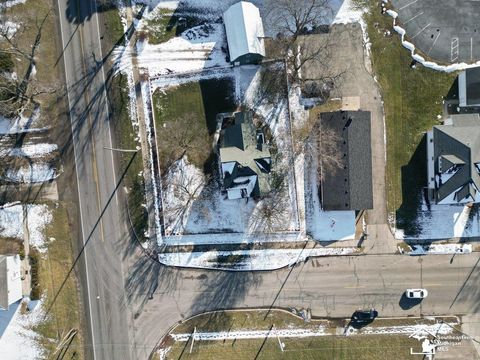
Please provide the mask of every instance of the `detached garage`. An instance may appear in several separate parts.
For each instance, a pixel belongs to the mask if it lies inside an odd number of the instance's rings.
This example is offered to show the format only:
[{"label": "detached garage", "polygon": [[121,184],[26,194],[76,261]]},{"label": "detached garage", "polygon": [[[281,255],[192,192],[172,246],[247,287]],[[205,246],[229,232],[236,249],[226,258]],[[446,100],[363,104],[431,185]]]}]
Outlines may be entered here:
[{"label": "detached garage", "polygon": [[264,39],[264,32],[259,10],[255,5],[249,2],[241,1],[231,6],[223,15],[225,26],[230,57],[230,61],[233,65],[256,64],[260,62],[265,55]]}]

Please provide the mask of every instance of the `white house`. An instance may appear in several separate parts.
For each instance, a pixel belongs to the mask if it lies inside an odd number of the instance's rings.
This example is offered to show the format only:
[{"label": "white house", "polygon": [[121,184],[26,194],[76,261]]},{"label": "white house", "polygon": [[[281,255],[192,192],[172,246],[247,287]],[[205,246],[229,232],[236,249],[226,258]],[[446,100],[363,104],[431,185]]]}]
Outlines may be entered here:
[{"label": "white house", "polygon": [[264,36],[264,31],[262,21],[259,10],[254,4],[245,1],[241,1],[229,7],[224,13],[223,16],[226,32],[230,58],[230,62],[235,65],[252,64],[258,63],[265,57]]}]

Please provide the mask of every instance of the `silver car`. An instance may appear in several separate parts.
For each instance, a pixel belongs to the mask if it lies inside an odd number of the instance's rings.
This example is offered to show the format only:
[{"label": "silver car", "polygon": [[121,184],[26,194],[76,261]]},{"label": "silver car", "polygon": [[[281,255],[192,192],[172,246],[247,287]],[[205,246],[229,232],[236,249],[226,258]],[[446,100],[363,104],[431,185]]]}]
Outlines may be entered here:
[{"label": "silver car", "polygon": [[422,299],[427,297],[428,295],[428,291],[425,289],[407,289],[405,293],[407,298],[416,299]]}]

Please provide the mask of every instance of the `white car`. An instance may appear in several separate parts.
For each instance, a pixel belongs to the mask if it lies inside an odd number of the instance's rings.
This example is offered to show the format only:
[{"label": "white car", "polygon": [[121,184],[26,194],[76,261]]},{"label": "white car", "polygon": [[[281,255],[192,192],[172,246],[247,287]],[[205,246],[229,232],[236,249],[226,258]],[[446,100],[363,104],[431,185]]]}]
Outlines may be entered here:
[{"label": "white car", "polygon": [[425,289],[407,289],[405,293],[407,298],[416,299],[422,299],[427,297],[428,295],[428,291]]}]

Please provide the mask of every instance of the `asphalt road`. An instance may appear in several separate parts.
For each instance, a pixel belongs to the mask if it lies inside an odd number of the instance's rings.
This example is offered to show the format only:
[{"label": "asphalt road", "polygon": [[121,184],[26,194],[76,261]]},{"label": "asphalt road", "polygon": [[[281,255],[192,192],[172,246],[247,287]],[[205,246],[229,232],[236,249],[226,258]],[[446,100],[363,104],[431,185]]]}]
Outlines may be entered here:
[{"label": "asphalt road", "polygon": [[129,313],[126,301],[122,264],[123,248],[120,243],[125,239],[125,226],[122,220],[118,195],[115,191],[117,181],[112,151],[104,148],[113,148],[112,144],[105,87],[105,76],[100,60],[102,59],[98,19],[94,0],[58,0],[58,4],[62,38],[64,63],[74,147],[78,190],[81,235],[79,241],[79,247],[85,246],[79,262],[87,323],[88,333],[86,349],[90,359],[130,359]]},{"label": "asphalt road", "polygon": [[[315,316],[349,317],[356,309],[375,307],[381,316],[468,314],[478,313],[480,309],[480,293],[479,252],[470,255],[413,257],[402,255],[373,255],[350,257],[331,257],[314,259],[294,268],[262,273],[236,273],[175,270],[139,260],[138,266],[151,271],[142,273],[143,278],[158,277],[158,285],[152,299],[148,300],[148,294],[142,291],[141,286],[132,296],[145,301],[135,321],[136,339],[143,339],[140,348],[153,348],[163,334],[177,321],[208,310],[233,308],[278,306],[282,307],[311,308]],[[409,301],[402,295],[407,288],[428,288],[429,296],[421,302]],[[139,358],[146,359],[141,352]],[[476,324],[476,332],[480,324]]]}]

